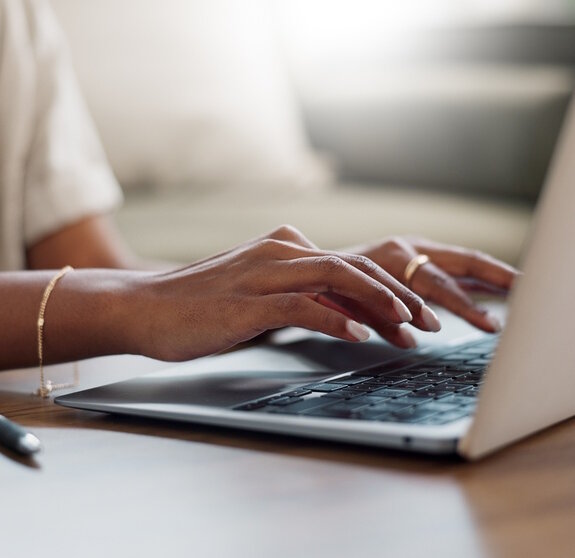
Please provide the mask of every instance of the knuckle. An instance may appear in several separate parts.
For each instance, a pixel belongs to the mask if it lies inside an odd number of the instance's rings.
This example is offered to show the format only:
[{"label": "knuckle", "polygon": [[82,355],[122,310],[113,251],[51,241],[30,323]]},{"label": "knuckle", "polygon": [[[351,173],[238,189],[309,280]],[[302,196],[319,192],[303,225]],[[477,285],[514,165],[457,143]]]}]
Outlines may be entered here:
[{"label": "knuckle", "polygon": [[269,235],[270,238],[282,240],[291,240],[299,238],[302,236],[298,229],[291,225],[287,224],[282,224],[271,232]]},{"label": "knuckle", "polygon": [[474,249],[476,250],[471,250],[470,255],[469,255],[471,263],[474,265],[480,265],[486,258],[486,257],[485,253],[480,250]]},{"label": "knuckle", "polygon": [[462,293],[456,280],[451,276],[447,274],[442,273],[434,276],[433,281],[433,292],[442,293],[444,294],[441,296],[455,297],[459,298]]},{"label": "knuckle", "polygon": [[405,257],[406,254],[411,256],[414,252],[414,248],[413,245],[408,238],[400,236],[392,236],[386,238],[381,244],[382,251],[388,258]]},{"label": "knuckle", "polygon": [[403,237],[397,236],[392,236],[386,239],[385,244],[387,249],[393,252],[405,250],[406,246],[406,241]]},{"label": "knuckle", "polygon": [[392,302],[394,298],[394,294],[385,286],[378,282],[374,281],[370,283],[372,288],[378,297],[387,298],[388,302]]},{"label": "knuckle", "polygon": [[444,274],[439,274],[439,273],[433,275],[432,280],[434,287],[438,288],[442,288],[442,289],[447,287],[454,283],[454,282],[451,278]]},{"label": "knuckle", "polygon": [[423,307],[424,303],[423,299],[412,291],[408,291],[401,297],[403,301],[413,313],[419,313]]},{"label": "knuckle", "polygon": [[371,259],[365,256],[359,255],[353,255],[350,259],[350,263],[359,269],[369,274],[372,274],[376,272],[380,269],[378,265]]},{"label": "knuckle", "polygon": [[338,273],[344,270],[347,266],[346,262],[343,259],[336,255],[329,254],[329,255],[320,256],[317,260],[317,267],[322,271],[328,273]]},{"label": "knuckle", "polygon": [[272,238],[264,238],[258,242],[256,247],[256,251],[264,255],[269,255],[274,254],[280,251],[285,247],[284,243],[276,239]]}]

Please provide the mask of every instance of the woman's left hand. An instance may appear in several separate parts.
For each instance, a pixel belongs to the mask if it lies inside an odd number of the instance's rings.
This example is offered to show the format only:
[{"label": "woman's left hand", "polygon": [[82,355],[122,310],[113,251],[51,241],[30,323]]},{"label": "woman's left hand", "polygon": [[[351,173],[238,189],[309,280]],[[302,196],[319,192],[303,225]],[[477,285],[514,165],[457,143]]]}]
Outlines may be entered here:
[{"label": "woman's left hand", "polygon": [[[366,245],[345,249],[345,251],[360,254],[368,257],[417,294],[426,300],[440,305],[477,327],[488,332],[497,332],[502,328],[498,319],[473,301],[469,292],[479,292],[507,294],[518,274],[516,269],[482,252],[439,243],[424,239],[403,237],[393,237],[370,245]],[[406,268],[411,260],[421,254],[430,259],[416,268],[406,282]]]}]

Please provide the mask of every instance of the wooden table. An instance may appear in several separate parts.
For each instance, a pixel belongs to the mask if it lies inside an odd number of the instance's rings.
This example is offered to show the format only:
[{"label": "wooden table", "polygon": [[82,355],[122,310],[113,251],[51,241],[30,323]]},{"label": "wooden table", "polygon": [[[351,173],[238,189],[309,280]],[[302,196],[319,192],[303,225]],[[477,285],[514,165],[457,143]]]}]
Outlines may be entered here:
[{"label": "wooden table", "polygon": [[[24,461],[7,452],[0,453],[1,517],[0,557],[4,558],[68,556],[97,557],[292,557],[416,557],[568,557],[575,556],[575,421],[568,421],[477,463],[464,463],[454,459],[438,459],[335,444],[158,421],[116,417],[62,408],[30,395],[37,382],[36,369],[0,373],[0,408],[5,415],[34,430],[44,443],[44,451],[33,461]],[[81,387],[103,383],[156,369],[160,364],[135,357],[119,357],[80,362]],[[72,372],[69,364],[49,371],[61,380]]]}]

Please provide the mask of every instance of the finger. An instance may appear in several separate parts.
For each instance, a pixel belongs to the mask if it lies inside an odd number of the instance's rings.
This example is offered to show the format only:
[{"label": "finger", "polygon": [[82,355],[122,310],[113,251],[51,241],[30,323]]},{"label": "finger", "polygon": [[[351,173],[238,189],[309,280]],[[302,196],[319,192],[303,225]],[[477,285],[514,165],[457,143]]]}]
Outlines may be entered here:
[{"label": "finger", "polygon": [[[266,240],[259,249],[267,251],[266,257],[274,256],[281,258],[294,260],[294,265],[304,265],[305,256],[319,258],[316,262],[320,267],[336,268],[338,262],[344,262],[368,276],[391,291],[398,298],[392,301],[396,315],[403,321],[411,321],[416,327],[428,331],[439,331],[441,325],[436,315],[424,302],[421,298],[369,258],[361,255],[332,252],[327,252],[297,247],[283,242]],[[335,270],[329,268],[330,272]]]},{"label": "finger", "polygon": [[416,248],[427,254],[436,265],[455,277],[472,278],[503,289],[509,289],[518,273],[515,268],[481,251],[446,245],[432,243],[416,244]]},{"label": "finger", "polygon": [[414,276],[412,284],[414,289],[427,299],[444,307],[479,328],[492,333],[499,331],[501,326],[498,320],[485,309],[479,306],[461,289],[456,280],[433,263],[429,263],[420,267]]},{"label": "finger", "polygon": [[[331,252],[300,246],[278,239],[264,238],[257,245],[258,274],[266,280],[254,284],[259,284],[258,294],[279,293],[288,291],[323,293],[335,292],[363,302],[369,300],[379,306],[381,304],[391,308],[391,313],[395,313],[394,320],[400,322],[412,320],[412,315],[403,302],[399,301],[388,285],[397,289],[397,281],[368,258],[349,254]],[[406,299],[414,299],[416,304],[422,300],[400,284],[399,289]],[[382,300],[373,300],[378,294]]]},{"label": "finger", "polygon": [[272,273],[268,272],[264,286],[266,294],[288,292],[334,294],[360,305],[365,308],[372,308],[382,316],[387,322],[400,323],[411,320],[412,316],[401,300],[386,286],[379,281],[346,262],[344,258],[331,254],[318,256],[312,256],[276,262]]},{"label": "finger", "polygon": [[353,301],[346,300],[336,295],[331,295],[328,297],[324,295],[319,295],[316,300],[320,303],[332,308],[336,309],[345,315],[356,321],[367,325],[376,331],[379,335],[395,345],[404,348],[412,348],[416,346],[416,341],[405,324],[403,325],[394,324],[382,318],[379,314],[363,308]]},{"label": "finger", "polygon": [[[377,280],[381,282],[406,305],[412,317],[412,320],[405,319],[420,330],[437,332],[441,329],[441,324],[436,314],[419,296],[377,265],[370,259],[363,256],[340,254],[343,259]],[[374,324],[379,324],[380,320],[371,312],[363,312],[361,315],[365,317],[365,322],[372,326],[378,328]],[[354,302],[341,300],[339,302],[342,306],[351,308]],[[358,310],[354,308],[354,313]],[[366,317],[370,315],[370,320]]]},{"label": "finger", "polygon": [[390,325],[386,328],[378,331],[381,336],[389,342],[400,348],[407,349],[412,349],[417,347],[417,342],[409,330],[409,326],[405,324],[397,326],[395,325]]},{"label": "finger", "polygon": [[381,267],[371,259],[362,255],[350,254],[339,254],[345,261],[352,265],[371,277],[385,285],[390,291],[404,303],[412,317],[409,321],[418,328],[431,331],[438,331],[441,326],[437,317],[433,311],[426,305],[422,298]]},{"label": "finger", "polygon": [[324,293],[302,293],[304,294],[313,300],[322,305],[332,309],[356,321],[362,321],[357,312],[355,313],[350,309],[345,307],[345,303],[339,303],[334,299],[337,297],[323,294]]},{"label": "finger", "polygon": [[[439,320],[433,311],[424,302],[421,298],[369,258],[361,255],[323,251],[293,244],[282,240],[266,238],[260,242],[258,248],[262,261],[274,258],[284,260],[293,260],[295,265],[302,265],[306,258],[318,258],[316,264],[320,267],[328,267],[330,274],[343,261],[387,288],[395,295],[396,299],[391,301],[396,317],[391,321],[410,321],[420,329],[428,331],[437,331],[442,328]],[[281,284],[285,286],[283,273],[280,278]],[[279,290],[289,290],[283,287]]]},{"label": "finger", "polygon": [[[411,259],[417,255],[417,251],[405,240],[401,238],[394,238],[377,247],[362,247],[361,250],[368,250],[363,255],[355,257],[366,259],[374,265],[379,261],[384,262],[385,272],[388,278],[386,284],[407,306],[413,317],[411,324],[423,330],[430,331],[437,331],[441,329],[441,324],[436,314],[425,303],[421,298],[403,283],[405,267]],[[381,245],[386,247],[385,254],[381,253]],[[379,270],[383,268],[377,266]]]},{"label": "finger", "polygon": [[[313,295],[305,294],[287,293],[289,294],[270,295],[261,299],[260,310],[265,313],[265,319],[258,317],[256,313],[251,313],[252,319],[260,326],[267,322],[267,329],[276,329],[289,326],[300,327],[319,332],[338,338],[354,342],[366,341],[370,334],[368,329],[363,325],[341,313],[313,299]],[[406,349],[415,348],[418,344],[405,325],[390,324],[388,323],[378,332],[388,341],[398,347]]]},{"label": "finger", "polygon": [[370,335],[369,330],[364,326],[335,310],[317,302],[311,297],[306,294],[296,293],[282,293],[269,295],[256,299],[253,311],[249,313],[249,318],[258,330],[275,329],[291,326],[300,327],[319,332],[338,338],[354,342],[364,341],[368,339]]},{"label": "finger", "polygon": [[494,285],[477,279],[467,278],[456,278],[457,283],[461,289],[466,292],[496,296],[505,296],[509,293],[509,289],[498,287]]}]

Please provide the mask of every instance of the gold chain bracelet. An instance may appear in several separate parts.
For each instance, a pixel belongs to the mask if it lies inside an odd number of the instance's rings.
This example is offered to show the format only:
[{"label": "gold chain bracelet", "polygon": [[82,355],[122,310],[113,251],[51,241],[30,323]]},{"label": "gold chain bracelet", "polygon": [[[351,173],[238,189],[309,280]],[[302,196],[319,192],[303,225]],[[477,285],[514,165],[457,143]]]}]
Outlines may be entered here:
[{"label": "gold chain bracelet", "polygon": [[77,367],[75,367],[74,378],[74,383],[70,384],[54,384],[50,381],[45,381],[44,368],[44,336],[45,314],[47,304],[51,294],[58,281],[67,273],[74,269],[70,266],[65,266],[53,277],[45,288],[41,302],[37,323],[38,356],[40,376],[40,386],[37,391],[36,394],[43,398],[47,398],[51,392],[57,389],[61,389],[67,387],[72,387],[78,383],[78,376]]}]

